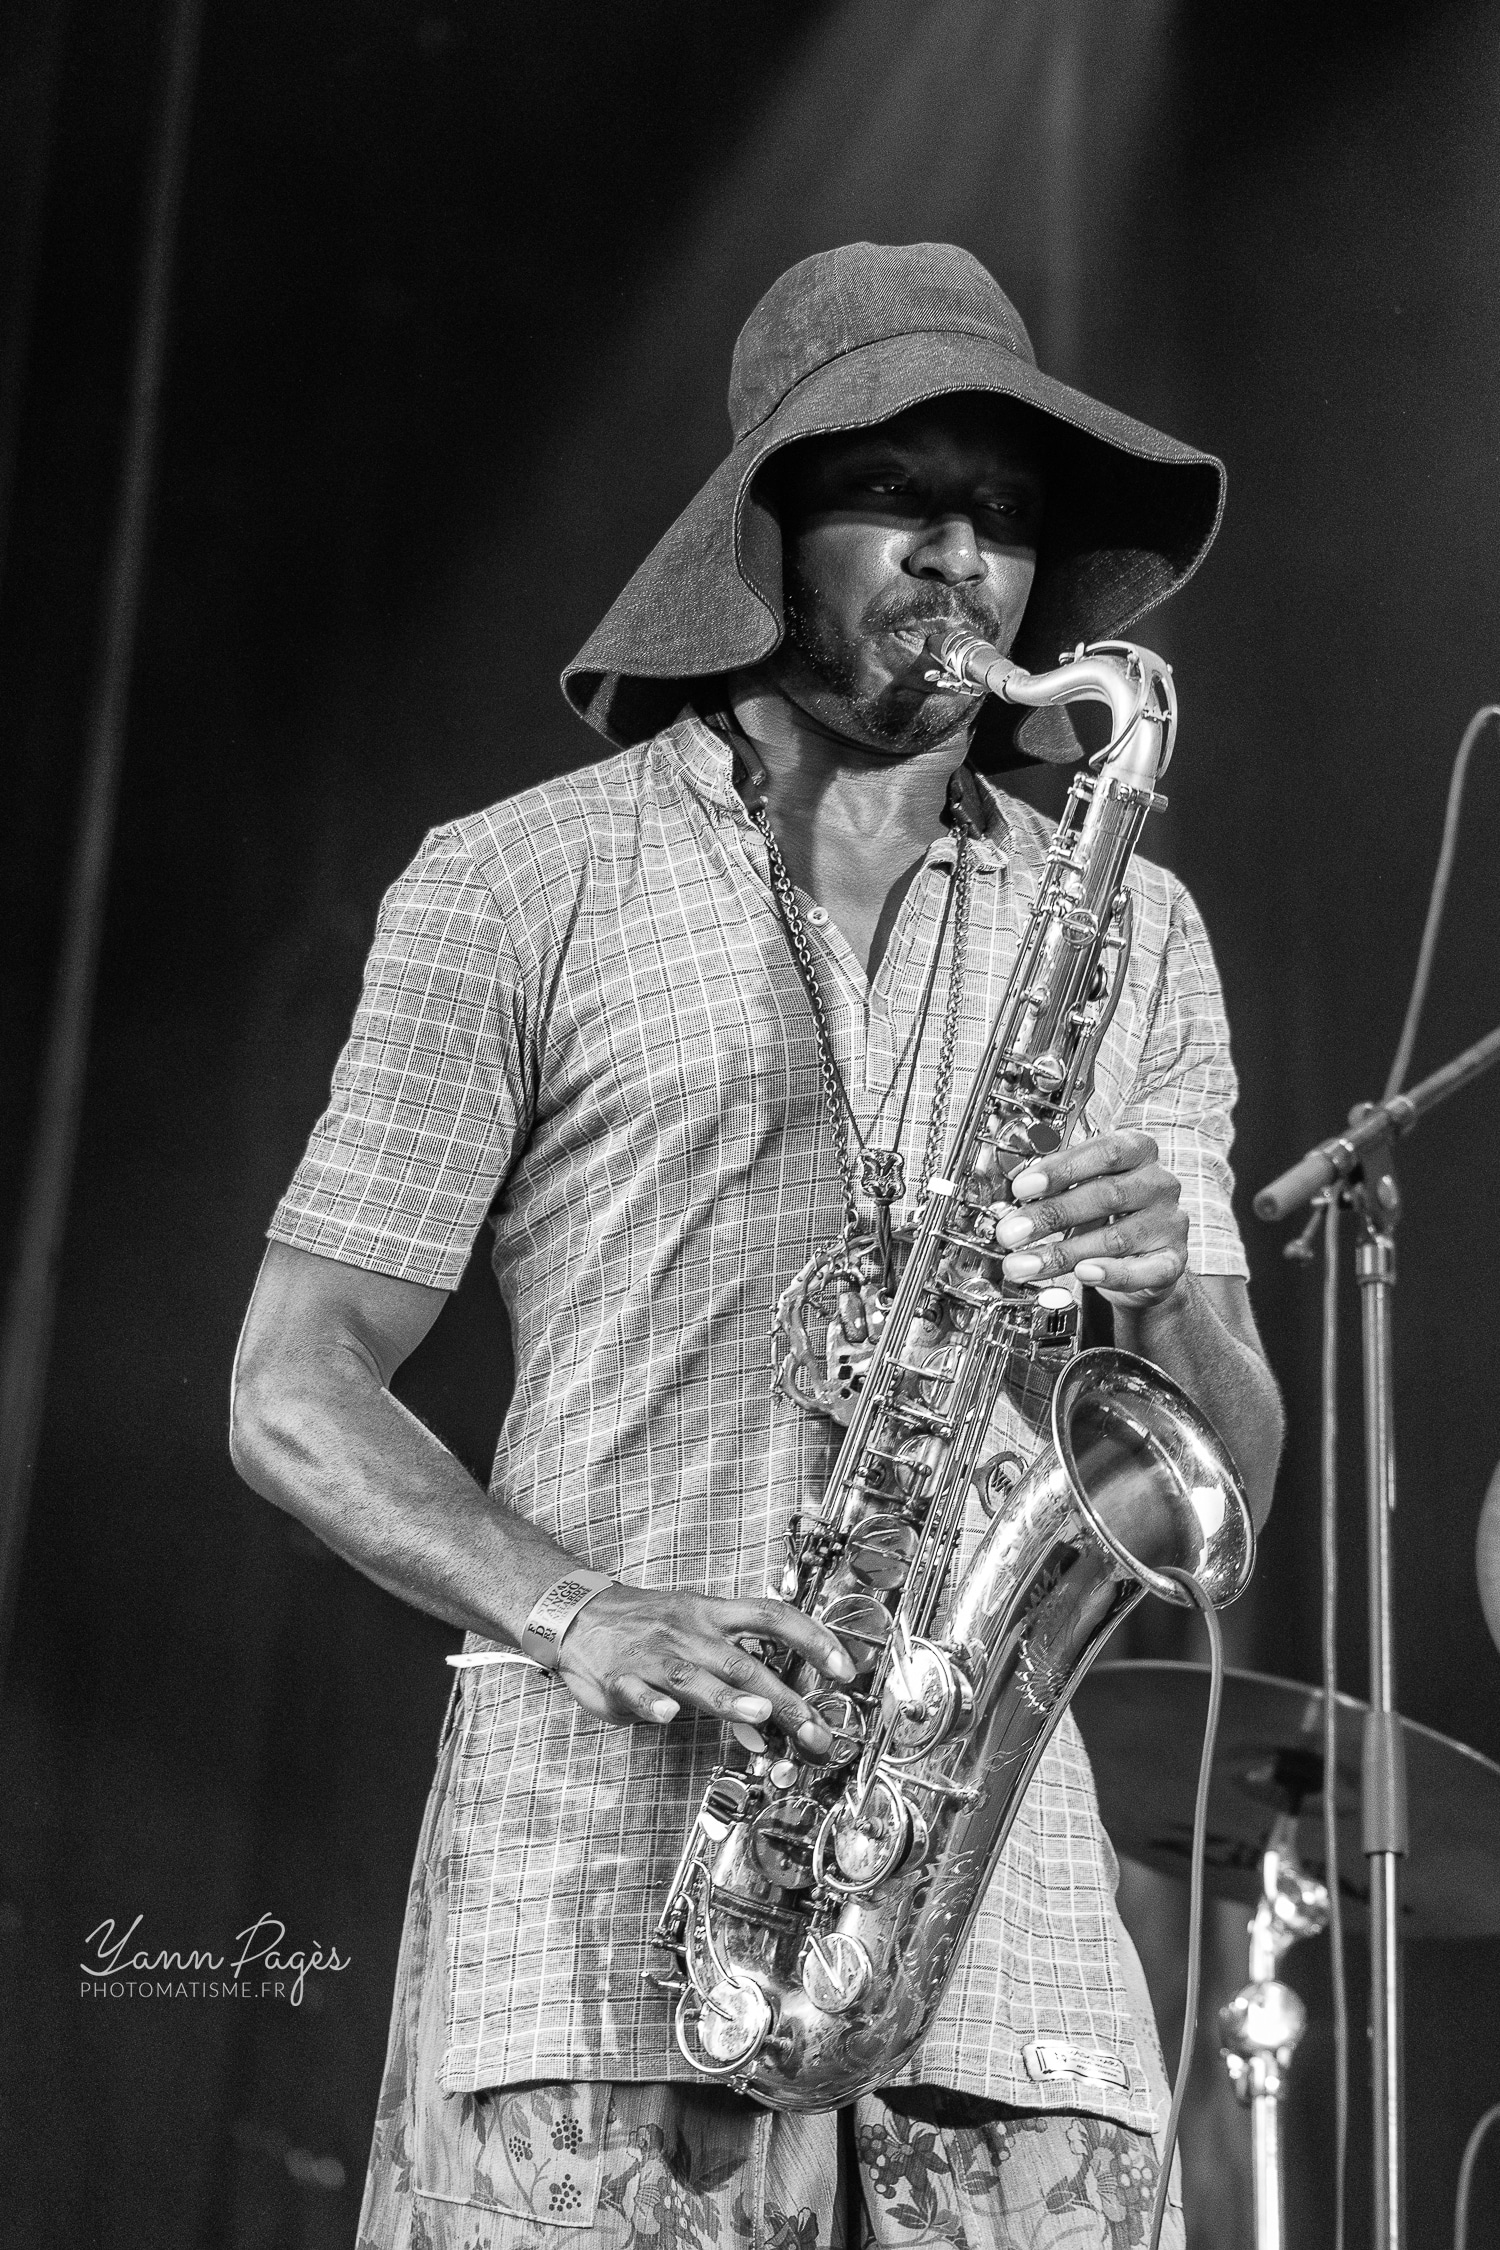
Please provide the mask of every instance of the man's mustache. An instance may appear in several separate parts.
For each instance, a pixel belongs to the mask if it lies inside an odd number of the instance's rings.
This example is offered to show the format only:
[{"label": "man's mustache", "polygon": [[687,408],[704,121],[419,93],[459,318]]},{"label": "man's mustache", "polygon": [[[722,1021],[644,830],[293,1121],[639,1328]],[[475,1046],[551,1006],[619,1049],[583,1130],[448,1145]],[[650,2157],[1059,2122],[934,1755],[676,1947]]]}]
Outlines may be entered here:
[{"label": "man's mustache", "polygon": [[870,631],[919,631],[926,635],[936,632],[971,631],[989,640],[998,628],[998,616],[984,604],[957,589],[947,589],[940,599],[918,593],[885,595],[872,602],[863,614],[862,623]]}]

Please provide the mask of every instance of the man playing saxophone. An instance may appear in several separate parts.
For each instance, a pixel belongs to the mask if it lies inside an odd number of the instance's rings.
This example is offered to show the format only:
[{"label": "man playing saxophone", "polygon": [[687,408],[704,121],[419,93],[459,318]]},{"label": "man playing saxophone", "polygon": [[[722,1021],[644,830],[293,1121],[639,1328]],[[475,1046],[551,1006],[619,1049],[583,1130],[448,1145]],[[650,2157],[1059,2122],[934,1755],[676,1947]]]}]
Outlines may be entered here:
[{"label": "man playing saxophone", "polygon": [[[469,1652],[531,1655],[464,1671],[418,1850],[360,2243],[700,2242],[1003,2241],[1133,2244],[1143,2239],[1166,2100],[1149,1999],[1113,1904],[1113,1864],[1077,1731],[1064,1719],[1030,1789],[936,2021],[894,2084],[837,2113],[773,2115],[697,2078],[673,2041],[671,2000],[647,1980],[656,1914],[727,1725],[833,1755],[829,1702],[854,1673],[842,1641],[775,1594],[792,1519],[816,1509],[840,1431],[768,1397],[765,1339],[787,1280],[832,1242],[843,1334],[869,1328],[1003,996],[1046,853],[1048,824],[982,777],[1026,757],[1078,754],[1065,713],[1017,714],[929,684],[921,661],[929,634],[961,627],[1037,669],[1075,643],[1115,635],[1196,569],[1218,526],[1219,464],[1040,374],[1016,312],[977,262],[947,245],[853,245],[806,260],[775,283],[742,330],[730,383],[732,452],[659,544],[564,677],[569,700],[620,754],[436,831],[387,897],[333,1098],[275,1220],[237,1362],[232,1446],[243,1475],[385,1587],[468,1632]],[[1116,1342],[1163,1367],[1218,1425],[1263,1518],[1280,1445],[1280,1410],[1249,1308],[1227,1163],[1234,1084],[1214,965],[1196,909],[1173,878],[1137,859],[1129,875],[1135,937],[1079,1136],[1020,1172],[998,1234],[1008,1280],[1090,1285],[1111,1308]],[[518,1377],[487,1496],[386,1388],[443,1307],[487,1215]],[[1036,1449],[1035,1416],[1006,1405],[998,1436],[1021,1454]],[[1039,2079],[1021,2059],[1043,2039],[1058,2067]]]}]

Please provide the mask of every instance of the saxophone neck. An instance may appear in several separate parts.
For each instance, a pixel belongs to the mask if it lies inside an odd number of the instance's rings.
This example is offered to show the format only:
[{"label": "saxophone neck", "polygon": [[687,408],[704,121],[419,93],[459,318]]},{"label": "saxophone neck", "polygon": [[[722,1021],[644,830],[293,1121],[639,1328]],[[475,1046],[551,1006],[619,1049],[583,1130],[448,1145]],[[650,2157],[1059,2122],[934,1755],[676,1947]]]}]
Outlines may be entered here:
[{"label": "saxophone neck", "polygon": [[1169,764],[1176,727],[1176,701],[1170,666],[1154,652],[1123,640],[1081,645],[1073,656],[1048,672],[1029,673],[977,636],[960,632],[933,636],[927,644],[930,683],[992,694],[1009,703],[1032,708],[1088,700],[1104,703],[1111,715],[1111,742],[1093,763],[1125,786],[1153,790]]}]

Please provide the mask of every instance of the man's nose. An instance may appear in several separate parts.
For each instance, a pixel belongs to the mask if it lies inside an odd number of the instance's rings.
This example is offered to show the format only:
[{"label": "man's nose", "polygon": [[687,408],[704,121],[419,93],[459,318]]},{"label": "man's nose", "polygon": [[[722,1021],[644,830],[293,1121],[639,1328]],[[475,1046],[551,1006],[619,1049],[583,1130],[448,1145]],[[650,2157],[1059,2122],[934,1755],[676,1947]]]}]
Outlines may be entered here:
[{"label": "man's nose", "polygon": [[929,522],[908,559],[908,567],[915,575],[935,577],[950,585],[976,581],[985,577],[985,565],[970,517],[961,511],[955,510]]}]

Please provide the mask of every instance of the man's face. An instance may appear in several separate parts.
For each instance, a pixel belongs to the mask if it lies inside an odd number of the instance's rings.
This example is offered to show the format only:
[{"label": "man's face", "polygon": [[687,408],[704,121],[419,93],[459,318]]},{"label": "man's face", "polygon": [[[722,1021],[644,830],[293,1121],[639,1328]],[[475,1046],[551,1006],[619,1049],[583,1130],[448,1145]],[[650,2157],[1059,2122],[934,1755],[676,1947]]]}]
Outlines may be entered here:
[{"label": "man's face", "polygon": [[973,709],[967,697],[931,694],[920,681],[921,645],[932,630],[966,627],[1007,652],[1020,625],[1035,569],[1043,500],[1041,447],[1027,412],[1006,401],[969,395],[928,402],[870,430],[803,442],[788,451],[778,487],[783,536],[786,639],[767,666],[781,691],[810,716],[870,747],[901,756],[950,736]]}]

